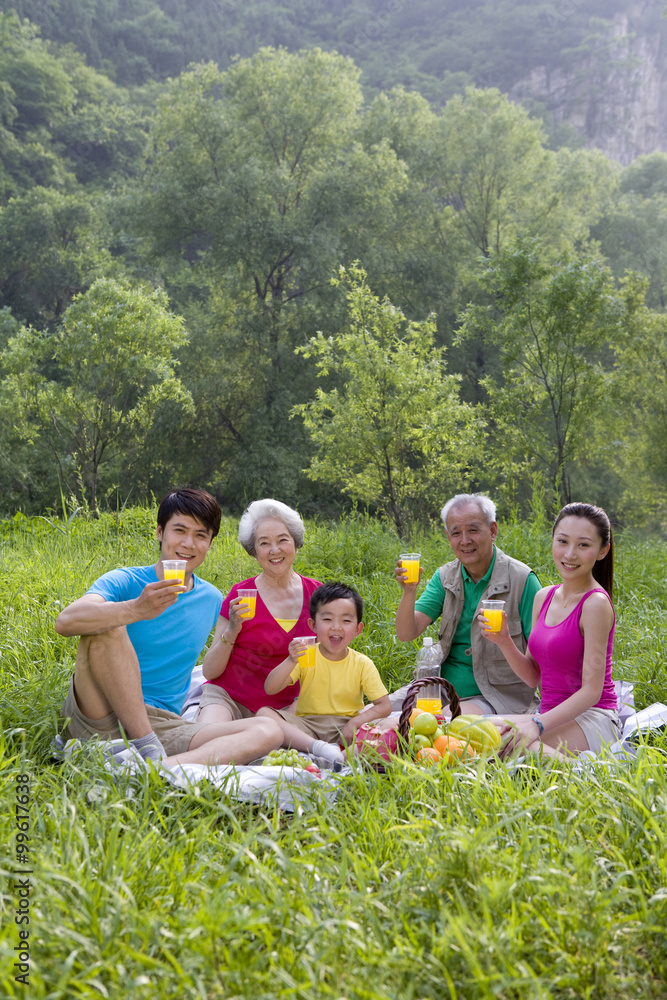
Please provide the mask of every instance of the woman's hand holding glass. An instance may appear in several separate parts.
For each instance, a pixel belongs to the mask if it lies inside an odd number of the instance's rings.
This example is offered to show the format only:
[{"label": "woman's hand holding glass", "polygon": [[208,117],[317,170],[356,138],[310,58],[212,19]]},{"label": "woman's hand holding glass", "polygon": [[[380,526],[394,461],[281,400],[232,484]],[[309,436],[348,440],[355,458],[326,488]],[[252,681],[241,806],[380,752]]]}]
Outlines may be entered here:
[{"label": "woman's hand holding glass", "polygon": [[486,613],[482,610],[477,616],[477,621],[484,637],[496,645],[501,647],[509,641],[512,642],[509,632],[507,622],[507,616],[505,612],[501,610],[502,621],[499,629],[493,629],[492,624]]},{"label": "woman's hand holding glass", "polygon": [[236,597],[230,602],[229,611],[229,624],[226,630],[227,639],[236,639],[241,632],[244,619],[244,614],[248,609],[248,604],[246,599],[242,597]]}]

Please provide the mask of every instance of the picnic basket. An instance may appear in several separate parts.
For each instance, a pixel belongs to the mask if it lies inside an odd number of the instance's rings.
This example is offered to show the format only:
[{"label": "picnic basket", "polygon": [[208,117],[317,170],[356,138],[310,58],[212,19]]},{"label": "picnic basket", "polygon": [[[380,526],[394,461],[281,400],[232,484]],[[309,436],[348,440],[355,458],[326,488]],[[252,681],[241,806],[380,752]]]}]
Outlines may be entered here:
[{"label": "picnic basket", "polygon": [[452,719],[457,717],[461,714],[460,701],[452,684],[443,678],[427,678],[414,680],[409,686],[404,700],[397,730],[399,738],[399,745],[407,745],[410,725],[410,716],[416,705],[418,693],[422,688],[439,684],[442,690],[443,704],[449,704]]}]

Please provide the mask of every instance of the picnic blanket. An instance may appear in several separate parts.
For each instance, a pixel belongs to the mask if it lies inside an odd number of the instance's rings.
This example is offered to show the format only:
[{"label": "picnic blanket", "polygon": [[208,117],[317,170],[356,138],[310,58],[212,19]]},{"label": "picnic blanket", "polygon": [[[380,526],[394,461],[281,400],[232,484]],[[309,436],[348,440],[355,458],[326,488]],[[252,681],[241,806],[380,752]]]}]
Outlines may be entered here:
[{"label": "picnic blanket", "polygon": [[[192,790],[202,782],[210,782],[224,796],[234,801],[268,805],[290,813],[309,798],[312,788],[317,788],[327,804],[334,803],[340,781],[353,773],[353,760],[337,771],[329,761],[312,755],[302,754],[320,769],[319,775],[298,767],[264,765],[261,757],[247,765],[218,765],[186,764],[176,768],[159,767],[159,772],[165,781],[175,788],[185,791]],[[622,738],[608,749],[619,762],[630,759],[637,754],[637,734],[653,729],[667,729],[667,706],[658,702],[636,713],[634,707],[633,686],[626,681],[616,681],[616,687],[619,703],[619,713],[624,725]],[[106,769],[116,777],[143,776],[150,767],[135,748],[123,744],[119,752],[109,755],[105,762]],[[203,678],[201,667],[196,667],[182,714],[189,722],[195,718],[202,692]],[[73,739],[66,742],[57,736],[54,745],[54,757],[64,762],[82,752],[87,752],[90,745]],[[398,718],[404,695],[402,689],[392,695],[393,715]],[[591,751],[586,751],[574,760],[584,767],[595,761],[596,755]],[[89,795],[91,801],[95,799],[96,793],[93,788]]]},{"label": "picnic blanket", "polygon": [[[261,757],[247,765],[219,765],[185,764],[171,768],[146,762],[134,747],[118,740],[106,743],[73,739],[66,741],[58,735],[53,742],[52,757],[60,763],[74,762],[80,753],[101,752],[105,768],[113,777],[124,780],[143,776],[153,768],[167,784],[183,791],[190,791],[203,782],[211,783],[226,797],[236,801],[275,806],[286,812],[292,812],[308,798],[311,789],[318,788],[324,801],[330,804],[335,799],[339,782],[353,771],[349,766],[334,770],[334,765],[325,759],[305,754],[301,755],[319,769],[319,774],[297,767],[263,765]],[[90,801],[95,801],[100,790],[93,788],[89,794]],[[134,794],[129,786],[128,793],[131,798]]]}]

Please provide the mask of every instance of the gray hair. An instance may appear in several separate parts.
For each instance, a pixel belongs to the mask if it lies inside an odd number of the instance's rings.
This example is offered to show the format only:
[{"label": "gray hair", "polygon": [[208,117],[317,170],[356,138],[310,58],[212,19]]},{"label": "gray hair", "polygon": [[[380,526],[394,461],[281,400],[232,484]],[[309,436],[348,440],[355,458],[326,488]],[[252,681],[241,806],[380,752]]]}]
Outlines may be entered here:
[{"label": "gray hair", "polygon": [[496,507],[492,500],[485,495],[477,494],[460,494],[450,498],[441,510],[441,517],[446,529],[448,515],[453,508],[461,506],[468,503],[476,503],[487,520],[489,524],[496,521]]},{"label": "gray hair", "polygon": [[240,519],[238,535],[239,542],[251,556],[255,557],[255,533],[257,525],[260,521],[272,518],[282,521],[294,540],[297,549],[303,545],[305,533],[305,527],[299,514],[287,505],[277,500],[269,498],[253,501],[247,508]]}]

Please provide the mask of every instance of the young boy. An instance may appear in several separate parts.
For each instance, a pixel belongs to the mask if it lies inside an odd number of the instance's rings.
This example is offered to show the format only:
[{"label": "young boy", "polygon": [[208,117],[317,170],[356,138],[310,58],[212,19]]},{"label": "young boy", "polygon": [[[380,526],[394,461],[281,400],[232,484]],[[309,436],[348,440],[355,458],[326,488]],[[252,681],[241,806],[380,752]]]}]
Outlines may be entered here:
[{"label": "young boy", "polygon": [[[355,730],[364,723],[388,716],[392,710],[388,693],[373,662],[366,656],[350,648],[350,644],[363,630],[363,601],[356,591],[341,583],[333,582],[321,585],[311,594],[309,626],[316,632],[315,663],[313,667],[303,667],[298,655],[306,649],[305,641],[295,639],[289,644],[289,656],[268,675],[265,684],[266,694],[276,694],[290,684],[300,681],[300,691],[294,712],[284,709],[278,712],[266,707],[259,710],[256,715],[276,718],[284,734],[283,746],[325,757],[335,763],[344,760],[344,755],[335,743],[353,743]],[[372,703],[364,708],[364,694]]]}]

